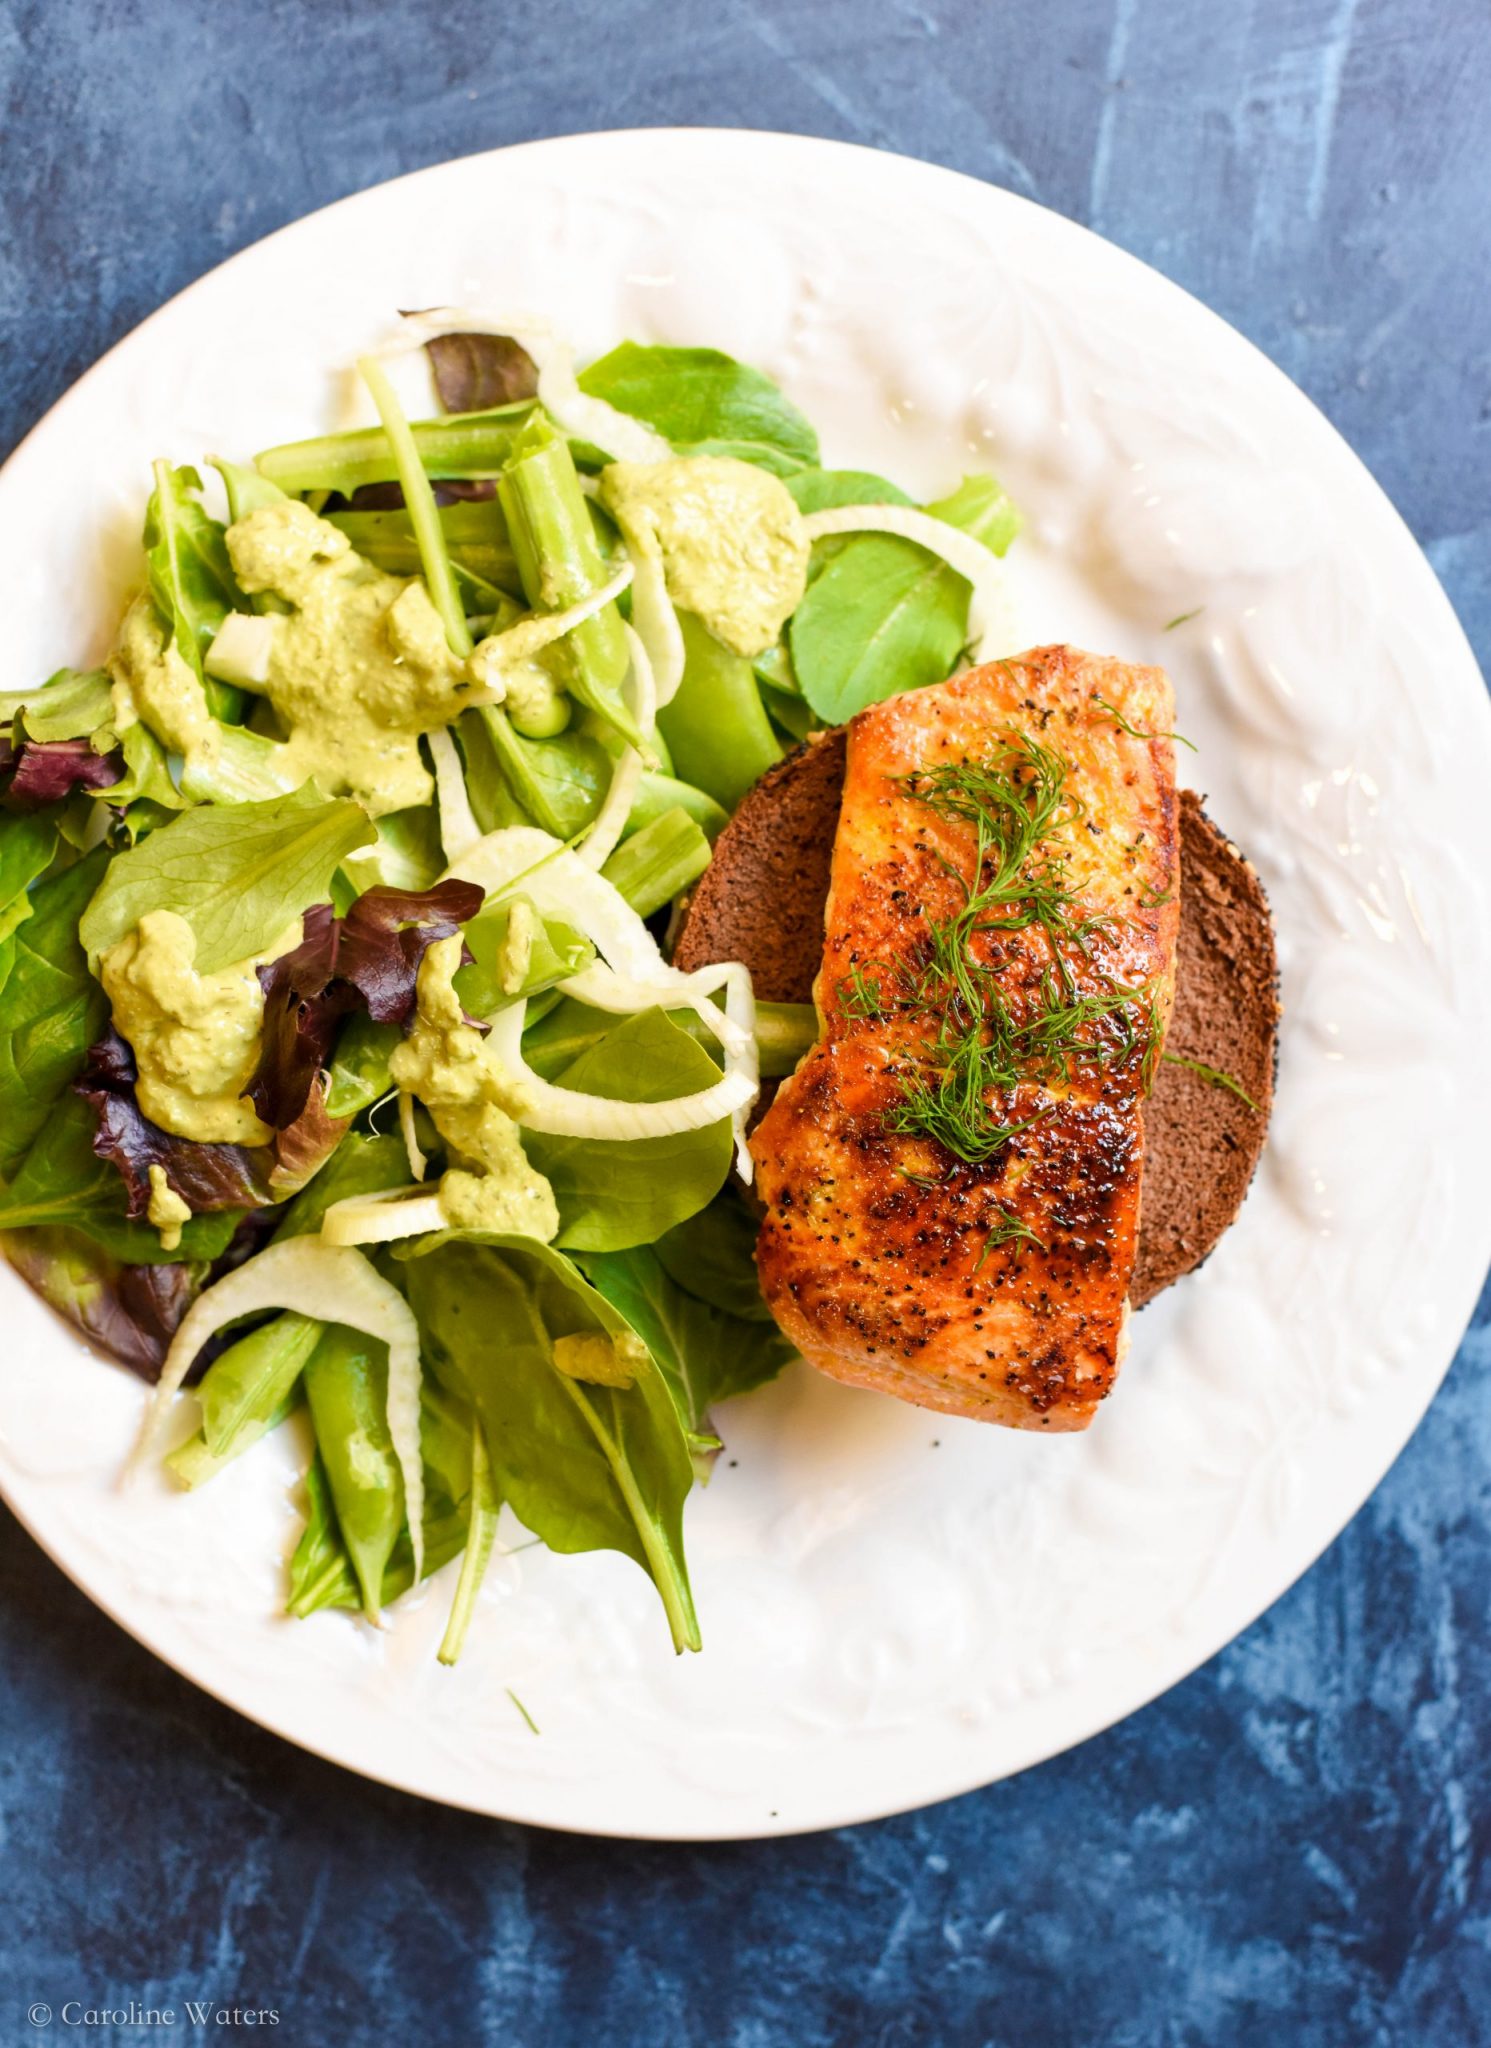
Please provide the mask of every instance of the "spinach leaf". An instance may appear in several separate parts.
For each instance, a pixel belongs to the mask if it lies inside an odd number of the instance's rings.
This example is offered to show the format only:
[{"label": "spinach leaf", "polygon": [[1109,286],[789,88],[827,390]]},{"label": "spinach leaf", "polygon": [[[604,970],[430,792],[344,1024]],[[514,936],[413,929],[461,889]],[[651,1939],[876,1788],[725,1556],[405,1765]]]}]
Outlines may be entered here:
[{"label": "spinach leaf", "polygon": [[764,710],[751,662],[719,643],[696,616],[681,609],[678,614],[685,650],[685,673],[676,695],[658,714],[658,725],[670,749],[679,778],[701,790],[731,812],[747,791],[783,754]]},{"label": "spinach leaf", "polygon": [[114,1166],[93,1152],[96,1118],[80,1099],[68,1093],[55,1103],[15,1175],[0,1195],[0,1231],[44,1224],[68,1224],[80,1230],[127,1263],[152,1263],[215,1258],[225,1250],[242,1216],[242,1209],[223,1209],[193,1217],[183,1227],[178,1249],[163,1251],[158,1232],[147,1223],[130,1221],[125,1214],[126,1190]]},{"label": "spinach leaf", "polygon": [[[703,1129],[674,1135],[620,1142],[525,1133],[524,1144],[532,1162],[552,1185],[562,1221],[557,1244],[574,1250],[603,1251],[647,1243],[703,1206],[717,1193],[728,1171],[733,1143],[728,1117]],[[718,1080],[720,1071],[708,1053],[661,1011],[653,1008],[619,1022],[557,1074],[557,1084],[622,1102],[655,1102],[705,1089]]]},{"label": "spinach leaf", "polygon": [[786,479],[787,487],[803,514],[851,505],[874,504],[912,504],[911,498],[897,486],[873,473],[844,470],[826,470],[813,468]]},{"label": "spinach leaf", "polygon": [[287,1205],[276,1228],[274,1242],[319,1231],[327,1210],[334,1202],[354,1196],[374,1193],[403,1184],[408,1178],[407,1158],[402,1140],[393,1134],[349,1132],[330,1159],[313,1181]]},{"label": "spinach leaf", "polygon": [[108,1011],[103,994],[90,975],[77,931],[80,913],[97,887],[109,857],[101,847],[31,891],[31,914],[7,942],[12,961],[0,993],[0,1173],[9,1177],[46,1121],[57,1095],[81,1068]]},{"label": "spinach leaf", "polygon": [[666,1377],[686,1430],[697,1436],[709,1435],[709,1414],[714,1402],[747,1392],[775,1377],[796,1354],[774,1323],[734,1317],[679,1286],[650,1246],[636,1246],[628,1250],[584,1255],[580,1262],[588,1278],[645,1342]]},{"label": "spinach leaf", "polygon": [[845,544],[812,581],[788,628],[793,670],[809,706],[826,723],[839,724],[869,704],[902,691],[941,681],[949,674],[965,642],[970,591],[966,580],[914,542],[887,535],[868,533]]},{"label": "spinach leaf", "polygon": [[33,883],[45,872],[55,855],[58,835],[54,820],[42,812],[0,817],[0,941],[33,914],[34,902],[29,892]]},{"label": "spinach leaf", "polygon": [[81,672],[64,668],[33,689],[0,693],[0,724],[10,724],[23,713],[26,734],[31,740],[44,742],[87,736],[113,723],[114,708],[109,677],[104,670]]},{"label": "spinach leaf", "polygon": [[769,378],[715,349],[642,345],[626,341],[586,369],[578,379],[581,389],[655,428],[680,453],[725,455],[747,460],[784,476],[817,463],[819,451],[815,429]]},{"label": "spinach leaf", "polygon": [[408,1294],[424,1335],[426,1361],[478,1410],[499,1488],[522,1522],[556,1552],[617,1549],[648,1571],[662,1596],[676,1649],[700,1647],[683,1551],[682,1510],[693,1476],[687,1437],[665,1375],[648,1353],[641,1354],[633,1384],[620,1388],[579,1382],[556,1369],[555,1340],[572,1335],[630,1336],[629,1324],[561,1254],[532,1240],[497,1237],[484,1243],[424,1240],[406,1260]]},{"label": "spinach leaf", "polygon": [[707,1207],[660,1237],[653,1247],[666,1272],[681,1288],[736,1318],[767,1322],[773,1319],[762,1295],[755,1260],[758,1224],[733,1186],[726,1186]]},{"label": "spinach leaf", "polygon": [[348,800],[321,801],[312,784],[299,791],[260,803],[198,807],[152,833],[146,842],[116,856],[81,920],[78,934],[91,957],[97,957],[126,933],[150,910],[169,909],[184,918],[197,935],[196,971],[207,974],[266,949],[310,904],[326,898],[334,869],[348,853],[374,839],[374,828],[358,805]]}]

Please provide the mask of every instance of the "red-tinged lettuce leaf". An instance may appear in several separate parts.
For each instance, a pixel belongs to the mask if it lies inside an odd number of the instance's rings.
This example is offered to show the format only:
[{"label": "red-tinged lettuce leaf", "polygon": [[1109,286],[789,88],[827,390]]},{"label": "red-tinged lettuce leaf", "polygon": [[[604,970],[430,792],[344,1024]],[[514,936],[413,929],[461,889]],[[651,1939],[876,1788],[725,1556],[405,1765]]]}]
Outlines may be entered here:
[{"label": "red-tinged lettuce leaf", "polygon": [[440,402],[448,414],[481,411],[538,397],[538,367],[520,343],[509,337],[478,333],[454,333],[436,337],[425,344]]},{"label": "red-tinged lettuce leaf", "polygon": [[83,1335],[147,1381],[155,1382],[175,1330],[210,1271],[204,1262],[125,1264],[79,1231],[60,1225],[7,1232],[4,1241],[9,1262],[48,1304]]},{"label": "red-tinged lettuce leaf", "polygon": [[112,1028],[89,1051],[86,1067],[72,1086],[97,1117],[93,1153],[117,1167],[127,1191],[127,1216],[136,1220],[146,1215],[150,1198],[150,1167],[161,1167],[172,1190],[187,1202],[193,1213],[264,1206],[275,1200],[271,1185],[274,1156],[271,1148],[200,1142],[167,1133],[145,1116],[136,1098],[136,1064],[128,1043]]},{"label": "red-tinged lettuce leaf", "polygon": [[408,1025],[414,1013],[418,970],[430,945],[453,935],[480,910],[485,894],[479,885],[451,878],[420,892],[379,886],[360,895],[343,919],[335,971],[357,987],[374,1022]]},{"label": "red-tinged lettuce leaf", "polygon": [[302,1111],[291,1124],[277,1133],[274,1149],[275,1162],[270,1175],[271,1194],[276,1202],[284,1202],[299,1192],[320,1171],[344,1138],[352,1119],[331,1117],[325,1109],[326,1082],[319,1073]]},{"label": "red-tinged lettuce leaf", "polygon": [[0,798],[12,809],[29,809],[60,800],[76,788],[107,788],[120,781],[124,771],[119,752],[97,753],[85,737],[41,742],[24,738],[19,746],[0,741]]},{"label": "red-tinged lettuce leaf", "polygon": [[246,1092],[264,1121],[283,1131],[304,1114],[317,1076],[328,1066],[343,1019],[355,1009],[365,1010],[376,1022],[406,1025],[413,1016],[419,967],[431,943],[453,935],[480,909],[484,892],[475,884],[449,879],[421,892],[380,886],[362,894],[339,920],[328,905],[318,905],[305,915],[303,943],[291,953],[257,970],[266,997],[260,1062]]},{"label": "red-tinged lettuce leaf", "polygon": [[287,1130],[305,1112],[316,1078],[329,1064],[343,1018],[360,1004],[359,991],[348,981],[335,979],[340,925],[330,904],[320,904],[305,912],[302,945],[257,970],[265,998],[259,1061],[247,1092],[262,1120]]}]

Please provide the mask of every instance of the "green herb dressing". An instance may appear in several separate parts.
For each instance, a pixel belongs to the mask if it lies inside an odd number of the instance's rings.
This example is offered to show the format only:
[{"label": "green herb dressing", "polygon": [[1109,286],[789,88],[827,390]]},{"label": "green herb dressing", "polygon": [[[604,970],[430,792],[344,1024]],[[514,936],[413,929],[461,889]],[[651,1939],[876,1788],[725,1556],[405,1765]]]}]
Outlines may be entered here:
[{"label": "green herb dressing", "polygon": [[600,498],[629,537],[660,550],[669,593],[678,605],[698,616],[719,641],[741,656],[755,656],[773,644],[806,590],[810,546],[801,513],[782,481],[756,465],[730,457],[698,455],[650,463],[614,463],[601,472]]},{"label": "green herb dressing", "polygon": [[419,735],[458,716],[472,687],[468,671],[448,647],[444,628],[423,579],[388,575],[355,553],[345,535],[298,500],[284,500],[260,506],[228,529],[226,542],[238,583],[249,595],[272,594],[290,607],[276,624],[263,691],[287,731],[288,768],[331,794],[352,794],[374,816],[430,803],[434,786],[419,754]]}]

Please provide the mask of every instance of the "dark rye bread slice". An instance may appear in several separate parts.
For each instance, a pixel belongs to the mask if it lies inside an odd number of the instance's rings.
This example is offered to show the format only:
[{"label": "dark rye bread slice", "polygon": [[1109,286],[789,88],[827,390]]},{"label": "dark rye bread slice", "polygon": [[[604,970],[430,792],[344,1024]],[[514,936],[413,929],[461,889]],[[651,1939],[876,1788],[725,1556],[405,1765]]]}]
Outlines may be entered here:
[{"label": "dark rye bread slice", "polygon": [[[1165,1049],[1231,1076],[1246,1091],[1256,1110],[1230,1090],[1173,1061],[1162,1062],[1145,1112],[1146,1156],[1139,1250],[1130,1299],[1139,1307],[1204,1260],[1237,1215],[1265,1142],[1273,1088],[1278,1015],[1275,940],[1266,898],[1254,869],[1207,817],[1195,792],[1180,793],[1182,887],[1176,997]],[[809,1002],[822,954],[823,921],[845,766],[845,732],[840,728],[815,736],[761,779],[742,801],[692,896],[676,940],[674,963],[685,969],[734,958],[750,966],[758,998],[776,1002]]]}]

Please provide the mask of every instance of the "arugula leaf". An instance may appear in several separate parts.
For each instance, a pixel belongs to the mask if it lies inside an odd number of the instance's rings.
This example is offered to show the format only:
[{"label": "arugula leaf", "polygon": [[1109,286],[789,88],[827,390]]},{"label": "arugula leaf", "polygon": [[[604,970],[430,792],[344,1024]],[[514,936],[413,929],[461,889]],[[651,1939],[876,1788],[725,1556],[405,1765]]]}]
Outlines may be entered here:
[{"label": "arugula leaf", "polygon": [[27,737],[38,742],[84,737],[112,724],[114,709],[110,680],[105,670],[82,672],[63,668],[34,689],[0,693],[0,724],[10,724],[23,713]]},{"label": "arugula leaf", "polygon": [[499,1488],[522,1522],[556,1552],[617,1549],[647,1571],[659,1589],[677,1649],[700,1647],[683,1551],[682,1509],[694,1475],[687,1436],[665,1375],[648,1353],[641,1354],[634,1383],[625,1389],[582,1383],[561,1373],[553,1363],[556,1338],[594,1332],[621,1339],[633,1334],[628,1323],[563,1255],[532,1240],[498,1237],[480,1243],[424,1239],[409,1252],[404,1272],[432,1368],[477,1407]]},{"label": "arugula leaf", "polygon": [[197,935],[196,971],[207,974],[266,949],[310,904],[326,897],[334,869],[348,853],[374,839],[374,828],[358,805],[348,800],[322,801],[312,784],[299,791],[260,803],[198,807],[152,833],[143,844],[116,855],[77,932],[90,957],[97,957],[126,933],[150,910],[169,909],[183,917]]},{"label": "arugula leaf", "polygon": [[[725,1180],[733,1148],[728,1117],[702,1130],[623,1142],[524,1133],[524,1145],[533,1164],[551,1183],[562,1219],[557,1244],[571,1250],[608,1251],[646,1243],[707,1204]],[[655,1102],[703,1090],[719,1079],[719,1069],[706,1051],[657,1008],[620,1021],[556,1076],[559,1085],[618,1101]]]},{"label": "arugula leaf", "polygon": [[626,341],[586,369],[578,379],[581,390],[652,426],[681,453],[735,456],[784,476],[818,463],[818,440],[812,425],[768,377],[715,349],[642,345]]},{"label": "arugula leaf", "polygon": [[786,478],[786,486],[803,514],[851,505],[882,504],[910,505],[914,501],[897,486],[873,473],[848,470],[826,470],[813,468]]},{"label": "arugula leaf", "polygon": [[736,1318],[771,1323],[771,1312],[762,1295],[754,1256],[759,1225],[733,1187],[727,1185],[707,1207],[660,1237],[653,1248],[664,1269],[679,1287]]},{"label": "arugula leaf", "polygon": [[205,687],[213,714],[230,721],[237,719],[244,702],[243,693],[204,675],[203,656],[228,612],[241,602],[226,547],[224,526],[206,513],[197,496],[203,486],[199,473],[188,465],[174,469],[162,460],[153,465],[155,488],[147,504],[144,533],[151,596],[179,652]]},{"label": "arugula leaf", "polygon": [[31,914],[7,942],[12,961],[0,993],[0,1174],[10,1175],[46,1122],[55,1098],[80,1069],[108,1011],[103,994],[91,977],[77,931],[80,912],[96,888],[109,858],[101,847],[31,891]]},{"label": "arugula leaf", "polygon": [[883,534],[866,534],[847,543],[813,579],[788,628],[792,664],[802,692],[813,711],[828,724],[839,724],[866,706],[894,694],[944,680],[965,645],[970,585],[948,566],[911,541]]},{"label": "arugula leaf", "polygon": [[192,1218],[183,1227],[179,1248],[169,1253],[162,1249],[158,1232],[147,1223],[130,1221],[125,1213],[125,1187],[113,1165],[97,1156],[92,1146],[97,1119],[78,1097],[68,1094],[55,1104],[12,1180],[0,1195],[0,1230],[59,1223],[73,1225],[126,1262],[146,1263],[215,1258],[226,1249],[244,1212],[226,1208]]},{"label": "arugula leaf", "polygon": [[579,1261],[588,1278],[647,1345],[665,1375],[686,1429],[696,1435],[708,1434],[710,1409],[718,1401],[748,1392],[776,1376],[796,1354],[793,1347],[772,1322],[735,1317],[677,1285],[651,1246],[639,1245],[627,1250],[583,1255]]}]

